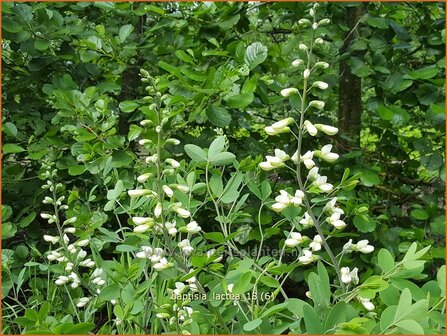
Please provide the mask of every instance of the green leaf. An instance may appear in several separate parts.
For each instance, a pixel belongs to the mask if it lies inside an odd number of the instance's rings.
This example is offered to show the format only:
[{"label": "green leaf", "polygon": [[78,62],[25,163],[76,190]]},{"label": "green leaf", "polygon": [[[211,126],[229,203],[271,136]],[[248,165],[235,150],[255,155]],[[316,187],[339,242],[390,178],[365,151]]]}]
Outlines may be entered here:
[{"label": "green leaf", "polygon": [[394,268],[394,256],[386,249],[381,249],[378,254],[378,263],[383,272],[386,273],[389,271]]},{"label": "green leaf", "polygon": [[369,169],[364,169],[360,172],[362,172],[362,175],[360,177],[361,182],[366,186],[368,187],[376,185],[381,183],[382,182],[379,175],[374,171]]},{"label": "green leaf", "polygon": [[27,150],[18,145],[14,144],[4,144],[3,147],[3,153],[8,154],[13,153],[17,153],[26,151]]},{"label": "green leaf", "polygon": [[303,308],[303,317],[306,329],[306,333],[311,334],[323,334],[324,332],[319,315],[317,313],[311,306],[307,305],[306,304]]},{"label": "green leaf", "polygon": [[231,108],[244,108],[251,104],[254,98],[254,96],[252,92],[246,92],[248,93],[243,93],[235,95],[232,96],[228,98],[227,102],[227,106]]},{"label": "green leaf", "polygon": [[119,198],[121,194],[121,193],[125,191],[124,185],[122,180],[118,180],[113,190],[109,190],[107,193],[107,199],[110,200],[115,200]]},{"label": "green leaf", "polygon": [[217,154],[213,159],[209,161],[212,164],[216,166],[222,166],[231,164],[235,159],[236,158],[234,154],[229,152],[224,152]]},{"label": "green leaf", "polygon": [[416,219],[419,220],[427,220],[429,218],[429,214],[424,210],[420,209],[415,209],[411,211],[411,216]]},{"label": "green leaf", "polygon": [[140,106],[136,101],[123,101],[119,103],[119,107],[123,113],[128,113],[132,112]]},{"label": "green leaf", "polygon": [[225,144],[225,137],[223,136],[218,136],[210,145],[208,151],[208,158],[211,160],[218,154],[222,152],[224,148]]},{"label": "green leaf", "polygon": [[413,79],[423,79],[423,80],[432,78],[436,76],[439,70],[436,66],[432,65],[434,66],[429,66],[409,72],[408,74],[404,76],[404,78]]},{"label": "green leaf", "polygon": [[72,334],[77,335],[88,334],[95,326],[95,324],[90,322],[82,322],[84,323],[79,323],[63,331],[64,334]]},{"label": "green leaf", "polygon": [[184,148],[186,153],[191,159],[196,161],[200,163],[201,162],[206,162],[207,160],[207,156],[203,149],[196,145],[190,144],[188,144],[184,146]]},{"label": "green leaf", "polygon": [[121,27],[119,31],[119,38],[121,42],[124,42],[134,29],[135,28],[131,25],[129,24]]},{"label": "green leaf", "polygon": [[252,69],[263,62],[264,62],[267,57],[268,50],[266,46],[259,42],[254,42],[247,47],[244,58],[244,63],[250,67],[250,69]]},{"label": "green leaf", "polygon": [[257,319],[250,321],[244,324],[243,329],[246,331],[251,331],[257,328],[262,323],[262,319],[258,318]]},{"label": "green leaf", "polygon": [[239,277],[238,277],[234,283],[234,286],[232,292],[234,294],[242,294],[244,293],[250,288],[251,284],[250,282],[252,278],[252,271],[248,271],[244,273]]},{"label": "green leaf", "polygon": [[101,293],[99,294],[99,298],[105,301],[110,301],[110,300],[118,298],[120,295],[120,287],[116,284],[110,284],[101,289]]},{"label": "green leaf", "polygon": [[324,330],[327,331],[333,328],[339,324],[345,322],[346,322],[347,314],[346,303],[343,301],[339,301],[338,303],[333,306],[326,318],[324,324]]},{"label": "green leaf", "polygon": [[441,267],[440,267],[437,273],[437,278],[438,284],[441,289],[442,296],[445,297],[446,279],[446,266],[444,265]]},{"label": "green leaf", "polygon": [[84,165],[77,165],[75,166],[70,166],[68,170],[68,173],[72,176],[76,176],[80,175],[84,173],[86,168],[85,167]]},{"label": "green leaf", "polygon": [[231,116],[227,109],[217,106],[210,106],[206,111],[206,115],[209,121],[216,126],[220,127],[224,127],[228,126],[231,122]]},{"label": "green leaf", "polygon": [[415,334],[420,335],[424,334],[424,330],[421,326],[420,324],[413,320],[403,320],[396,323],[394,324],[399,328],[402,333],[407,334]]},{"label": "green leaf", "polygon": [[10,122],[7,122],[2,125],[2,131],[9,136],[13,137],[17,137],[18,132],[17,128],[14,124]]}]

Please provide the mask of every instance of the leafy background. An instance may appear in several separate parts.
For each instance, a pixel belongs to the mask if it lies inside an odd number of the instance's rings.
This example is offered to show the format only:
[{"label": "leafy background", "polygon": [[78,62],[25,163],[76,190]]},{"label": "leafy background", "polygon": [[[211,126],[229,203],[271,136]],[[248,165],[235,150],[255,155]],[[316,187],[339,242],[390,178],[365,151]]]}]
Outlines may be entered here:
[{"label": "leafy background", "polygon": [[[297,45],[309,35],[295,23],[305,14],[306,3],[81,3],[8,3],[2,3],[2,65],[3,69],[2,112],[2,278],[4,321],[14,320],[13,310],[23,315],[24,305],[42,309],[45,266],[36,267],[29,261],[38,260],[46,248],[41,236],[54,230],[40,218],[43,181],[39,179],[43,159],[49,157],[56,163],[69,195],[70,211],[80,217],[82,228],[88,232],[98,229],[113,231],[127,218],[113,208],[117,180],[124,182],[122,188],[131,188],[142,167],[137,159],[145,156],[144,150],[135,142],[143,130],[135,124],[145,116],[144,87],[140,84],[139,72],[142,67],[159,80],[166,93],[170,95],[171,129],[183,144],[209,144],[215,136],[224,133],[228,137],[231,151],[241,160],[246,158],[247,167],[273,148],[281,148],[290,143],[288,134],[268,139],[263,128],[274,120],[280,120],[290,108],[279,95],[279,90],[299,82],[289,64],[297,57]],[[406,252],[413,241],[421,247],[432,245],[425,268],[429,280],[436,277],[437,268],[445,263],[445,103],[445,9],[443,3],[329,3],[321,6],[332,23],[325,28],[327,43],[316,51],[319,58],[331,60],[330,70],[323,79],[331,85],[319,98],[326,102],[326,109],[316,116],[319,121],[340,126],[336,144],[342,156],[329,174],[330,178],[340,177],[347,165],[353,173],[362,173],[360,186],[348,193],[347,209],[354,214],[351,230],[397,256]],[[361,84],[355,105],[358,120],[347,127],[341,124],[340,90],[351,83]],[[256,199],[249,198],[245,211],[249,216],[241,219],[239,243],[248,246],[259,240]],[[292,296],[304,297],[304,291],[295,284],[303,281],[304,275],[296,271],[285,285]],[[375,261],[366,257],[356,262],[365,274],[373,274]],[[265,174],[276,190],[291,177]],[[4,323],[4,333],[19,333],[21,329],[17,324]],[[186,158],[182,145],[169,150],[179,160]],[[267,226],[274,216],[266,211],[260,220]],[[113,256],[113,250],[105,242],[102,254]],[[211,223],[203,229],[210,232],[217,230]],[[339,71],[339,63],[346,64],[346,74]],[[272,233],[271,246],[277,246],[278,239]],[[207,221],[206,210],[198,222]],[[370,209],[367,213],[358,210],[365,205]],[[305,147],[312,148],[316,143],[307,143]],[[420,278],[420,286],[428,280]]]}]

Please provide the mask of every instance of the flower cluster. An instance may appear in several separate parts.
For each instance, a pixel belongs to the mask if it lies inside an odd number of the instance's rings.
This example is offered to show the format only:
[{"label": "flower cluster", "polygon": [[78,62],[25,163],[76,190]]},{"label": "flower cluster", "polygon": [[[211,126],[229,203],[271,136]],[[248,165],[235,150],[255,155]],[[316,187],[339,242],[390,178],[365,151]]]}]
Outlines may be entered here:
[{"label": "flower cluster", "polygon": [[[46,196],[43,201],[43,204],[52,206],[53,213],[43,212],[40,215],[41,218],[47,220],[48,224],[54,225],[57,229],[58,235],[55,236],[47,234],[43,236],[44,241],[48,242],[52,248],[48,251],[46,258],[51,262],[55,262],[62,265],[62,269],[67,273],[58,276],[54,283],[58,286],[64,286],[68,285],[73,289],[77,288],[81,285],[85,286],[90,290],[96,289],[96,294],[100,294],[100,288],[106,284],[106,280],[102,278],[102,268],[97,268],[91,273],[90,277],[92,280],[90,284],[84,283],[81,274],[88,272],[96,266],[95,261],[87,257],[87,251],[83,249],[90,244],[90,238],[81,233],[76,237],[78,230],[73,225],[79,220],[74,216],[62,220],[63,212],[69,209],[68,205],[63,203],[65,200],[65,196],[58,197],[57,194],[63,192],[64,188],[62,184],[52,182],[57,176],[58,170],[51,167],[55,164],[51,162],[46,162],[41,166],[45,171],[41,177],[47,179],[42,188],[51,192],[51,196]],[[92,300],[88,297],[81,297],[76,305],[79,309],[85,306]]]}]

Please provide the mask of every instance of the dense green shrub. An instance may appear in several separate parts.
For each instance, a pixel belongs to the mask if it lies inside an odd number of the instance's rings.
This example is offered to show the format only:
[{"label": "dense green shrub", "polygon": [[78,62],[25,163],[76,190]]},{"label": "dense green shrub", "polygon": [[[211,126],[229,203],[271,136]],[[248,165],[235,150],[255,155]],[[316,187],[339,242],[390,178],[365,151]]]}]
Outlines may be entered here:
[{"label": "dense green shrub", "polygon": [[[443,3],[225,3],[13,3],[3,3],[2,224],[2,285],[3,333],[58,334],[111,333],[361,333],[445,333],[445,158],[444,154],[445,134],[445,12]],[[348,104],[359,109],[347,127],[344,122]]]}]

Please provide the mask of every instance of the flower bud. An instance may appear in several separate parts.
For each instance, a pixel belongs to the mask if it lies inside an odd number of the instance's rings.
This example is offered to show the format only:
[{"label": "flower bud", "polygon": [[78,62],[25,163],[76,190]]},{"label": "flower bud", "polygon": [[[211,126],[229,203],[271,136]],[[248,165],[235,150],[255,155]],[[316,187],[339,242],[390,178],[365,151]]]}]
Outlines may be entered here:
[{"label": "flower bud", "polygon": [[316,87],[322,90],[326,90],[328,88],[328,84],[325,82],[321,81],[317,81],[315,82],[314,82],[312,86],[315,87]]},{"label": "flower bud", "polygon": [[44,235],[43,237],[45,241],[49,242],[53,244],[56,244],[60,239],[60,237],[47,235]]},{"label": "flower bud", "polygon": [[309,121],[307,119],[304,123],[304,125],[306,129],[311,136],[315,136],[318,132],[317,128]]},{"label": "flower bud", "polygon": [[169,197],[173,197],[174,194],[172,189],[167,185],[163,185],[162,188],[165,194]]},{"label": "flower bud", "polygon": [[315,127],[322,132],[328,135],[334,135],[338,133],[338,128],[332,126],[320,124],[315,124]]},{"label": "flower bud", "polygon": [[186,218],[190,217],[191,214],[190,213],[188,210],[181,208],[177,208],[176,211],[182,218]]},{"label": "flower bud", "polygon": [[292,66],[293,67],[299,67],[303,62],[303,60],[299,59],[294,60],[291,64]]},{"label": "flower bud", "polygon": [[307,26],[311,24],[310,20],[303,18],[299,20],[298,23],[301,26]]},{"label": "flower bud", "polygon": [[298,45],[300,46],[298,46],[300,50],[305,51],[309,48],[304,44],[302,43],[300,44]]},{"label": "flower bud", "polygon": [[188,186],[184,185],[178,185],[176,186],[177,190],[178,190],[184,193],[188,193],[190,190],[190,188]]},{"label": "flower bud", "polygon": [[88,240],[90,239],[83,239],[85,240],[81,240],[75,243],[76,246],[84,247],[88,245],[90,241]]},{"label": "flower bud", "polygon": [[140,125],[144,127],[145,126],[147,126],[153,123],[151,120],[146,119],[141,121],[140,120]]},{"label": "flower bud", "polygon": [[139,225],[134,228],[133,231],[136,233],[143,233],[150,229],[149,225],[145,224],[141,225]]},{"label": "flower bud", "polygon": [[149,178],[153,176],[153,174],[151,173],[146,173],[144,174],[143,174],[137,177],[137,181],[141,183],[142,183],[146,182]]},{"label": "flower bud", "polygon": [[144,146],[144,145],[152,143],[152,140],[148,139],[142,139],[137,142],[142,146]]},{"label": "flower bud", "polygon": [[314,107],[321,110],[322,109],[324,108],[325,104],[323,101],[315,100],[314,100],[309,103],[309,107]]},{"label": "flower bud", "polygon": [[305,69],[303,73],[304,80],[305,79],[307,79],[310,75],[310,71],[309,69]]},{"label": "flower bud", "polygon": [[316,62],[315,65],[316,68],[320,68],[327,69],[329,66],[329,64],[325,62]]},{"label": "flower bud", "polygon": [[314,42],[316,45],[320,45],[324,43],[324,40],[321,38],[316,38]]},{"label": "flower bud", "polygon": [[318,22],[319,27],[320,26],[323,26],[328,24],[330,23],[330,19],[326,18],[321,20]]},{"label": "flower bud", "polygon": [[165,144],[169,144],[178,145],[180,144],[180,140],[174,138],[170,138],[166,140]]},{"label": "flower bud", "polygon": [[281,92],[280,92],[283,97],[289,97],[290,95],[298,93],[298,89],[294,88],[288,88],[281,90]]},{"label": "flower bud", "polygon": [[128,195],[131,197],[138,197],[150,194],[151,192],[150,190],[146,189],[137,189],[133,190],[129,190],[128,192]]},{"label": "flower bud", "polygon": [[161,216],[162,210],[162,205],[161,203],[157,203],[157,204],[154,210],[154,216],[157,218]]}]

